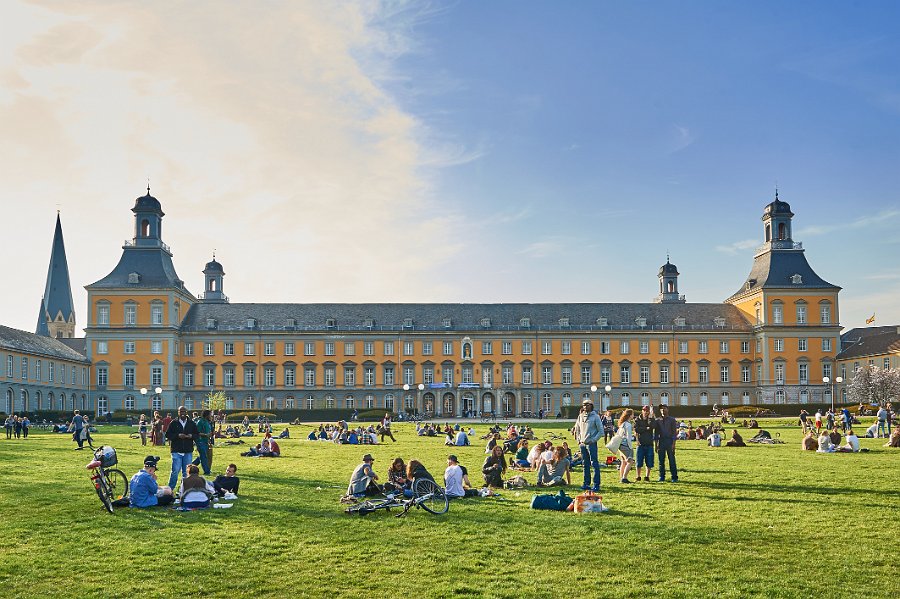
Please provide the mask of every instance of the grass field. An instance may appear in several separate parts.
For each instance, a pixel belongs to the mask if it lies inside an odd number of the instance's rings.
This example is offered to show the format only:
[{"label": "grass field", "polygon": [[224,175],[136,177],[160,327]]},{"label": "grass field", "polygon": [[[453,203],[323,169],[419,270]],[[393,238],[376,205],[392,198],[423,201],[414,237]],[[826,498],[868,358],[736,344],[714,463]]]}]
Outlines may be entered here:
[{"label": "grass field", "polygon": [[[884,448],[882,439],[862,439],[870,453],[825,455],[799,451],[800,432],[786,422],[765,421],[764,429],[780,433],[785,445],[711,449],[698,441],[678,442],[679,483],[642,482],[622,486],[613,468],[604,469],[602,495],[611,512],[599,516],[529,510],[534,489],[502,492],[502,498],[457,500],[443,517],[416,511],[401,519],[381,512],[362,518],[345,515],[338,500],[362,454],[371,450],[382,478],[392,457],[419,458],[436,477],[443,472],[448,451],[441,438],[415,438],[411,425],[395,425],[396,445],[346,446],[302,440],[309,427],[291,426],[293,439],[281,442],[284,458],[272,459],[239,458],[240,447],[217,447],[214,462],[216,473],[231,461],[238,463],[242,494],[232,509],[181,513],[167,509],[103,511],[84,470],[90,451],[75,452],[69,436],[34,431],[28,440],[0,441],[0,597],[171,597],[175,596],[336,597],[625,597],[668,596],[891,597],[900,591],[898,470],[900,450]],[[102,427],[94,439],[118,449],[120,466],[130,476],[139,469],[147,449],[128,437],[126,427]],[[476,480],[484,457],[482,440],[455,452]],[[539,437],[549,430],[563,431],[568,423],[550,421],[537,427]],[[162,457],[160,480],[167,478],[171,462],[163,447]],[[474,424],[479,437],[487,426]]]}]

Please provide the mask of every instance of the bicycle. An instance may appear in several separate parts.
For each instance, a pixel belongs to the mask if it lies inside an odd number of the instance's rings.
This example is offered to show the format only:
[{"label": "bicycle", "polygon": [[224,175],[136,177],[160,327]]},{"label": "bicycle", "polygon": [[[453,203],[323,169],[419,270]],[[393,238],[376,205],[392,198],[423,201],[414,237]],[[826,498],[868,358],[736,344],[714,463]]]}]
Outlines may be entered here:
[{"label": "bicycle", "polygon": [[525,418],[532,418],[536,417],[536,413],[529,411],[522,411],[520,415],[520,417]]},{"label": "bicycle", "polygon": [[121,470],[111,467],[117,465],[117,457],[114,448],[107,446],[102,446],[94,451],[94,458],[85,468],[90,471],[89,475],[99,499],[109,513],[113,513],[114,502],[118,501],[127,497],[129,484],[126,475]]},{"label": "bicycle", "polygon": [[481,418],[481,423],[496,422],[497,420],[497,416],[493,411],[488,413],[482,413]]},{"label": "bicycle", "polygon": [[553,432],[549,432],[544,435],[545,440],[559,441],[563,441],[567,439],[566,435],[561,435]]},{"label": "bicycle", "polygon": [[429,479],[419,479],[414,482],[412,499],[403,499],[399,492],[386,495],[384,499],[369,499],[351,506],[344,510],[347,514],[356,514],[364,516],[382,509],[389,511],[395,508],[402,509],[401,513],[395,515],[395,517],[403,517],[413,508],[421,508],[434,515],[440,515],[446,513],[449,509],[449,499],[442,488]]}]

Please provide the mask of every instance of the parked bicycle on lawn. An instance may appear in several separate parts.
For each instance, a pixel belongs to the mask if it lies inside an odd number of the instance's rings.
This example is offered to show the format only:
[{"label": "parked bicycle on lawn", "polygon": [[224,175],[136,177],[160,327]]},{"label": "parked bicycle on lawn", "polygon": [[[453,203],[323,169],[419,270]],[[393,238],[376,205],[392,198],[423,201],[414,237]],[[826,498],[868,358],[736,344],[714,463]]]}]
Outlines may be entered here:
[{"label": "parked bicycle on lawn", "polygon": [[114,502],[126,498],[128,494],[129,483],[125,473],[114,467],[117,463],[117,456],[114,448],[110,446],[102,446],[94,451],[94,459],[86,467],[97,494],[107,511],[113,512]]},{"label": "parked bicycle on lawn", "polygon": [[429,479],[417,479],[413,486],[413,498],[405,500],[401,492],[388,494],[382,499],[368,499],[344,509],[347,514],[356,514],[364,516],[382,509],[389,511],[395,508],[402,509],[401,513],[394,515],[398,517],[405,516],[413,508],[422,508],[431,514],[438,515],[446,513],[449,508],[449,499],[442,488]]}]

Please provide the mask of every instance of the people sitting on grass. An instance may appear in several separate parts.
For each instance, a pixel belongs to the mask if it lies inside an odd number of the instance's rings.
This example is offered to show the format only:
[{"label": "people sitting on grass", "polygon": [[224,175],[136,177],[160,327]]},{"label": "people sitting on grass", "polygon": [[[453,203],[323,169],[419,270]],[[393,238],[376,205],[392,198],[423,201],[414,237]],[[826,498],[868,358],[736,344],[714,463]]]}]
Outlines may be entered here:
[{"label": "people sitting on grass", "polygon": [[835,451],[835,447],[831,440],[830,435],[826,431],[822,431],[818,438],[818,446],[817,452],[822,453],[831,453]]},{"label": "people sitting on grass", "polygon": [[222,498],[227,492],[237,497],[240,481],[236,474],[237,466],[233,463],[228,465],[224,475],[218,475],[212,484],[215,492]]},{"label": "people sitting on grass", "polygon": [[726,443],[726,446],[731,447],[746,447],[746,444],[741,436],[735,428],[732,433],[731,439]]},{"label": "people sitting on grass", "polygon": [[456,434],[454,441],[455,446],[469,446],[470,444],[469,438],[464,430],[459,430]]},{"label": "people sitting on grass", "polygon": [[840,445],[842,437],[841,433],[838,431],[837,426],[833,426],[829,432],[829,436],[833,445],[836,446]]},{"label": "people sitting on grass", "polygon": [[205,478],[200,475],[200,470],[197,465],[191,464],[187,467],[188,476],[183,478],[178,493],[178,497],[184,497],[185,493],[194,489],[199,489],[207,491],[210,495],[215,494],[215,490],[212,484],[208,482]]},{"label": "people sitting on grass", "polygon": [[279,434],[277,438],[281,439],[285,439],[290,438],[290,433],[289,428],[285,427],[285,429]]},{"label": "people sitting on grass", "polygon": [[377,483],[378,477],[375,473],[372,467],[375,458],[370,454],[365,454],[362,459],[362,463],[353,470],[346,493],[346,497],[358,498],[367,495],[376,495],[382,492]]},{"label": "people sitting on grass", "polygon": [[900,448],[900,427],[898,427],[893,430],[890,439],[884,446],[894,448]]},{"label": "people sitting on grass", "polygon": [[530,470],[531,465],[528,459],[529,453],[529,447],[528,440],[522,439],[519,443],[514,458],[511,458],[511,465],[514,469],[521,470]]},{"label": "people sitting on grass", "polygon": [[482,471],[485,483],[488,487],[503,488],[503,476],[506,470],[506,463],[503,454],[503,450],[501,446],[495,446],[492,450],[490,455],[486,459],[482,467]]},{"label": "people sitting on grass", "polygon": [[492,433],[489,439],[485,449],[485,454],[489,454],[492,453],[493,449],[500,444],[500,433]]},{"label": "people sitting on grass", "polygon": [[444,483],[446,495],[451,499],[479,496],[478,490],[470,488],[472,485],[467,485],[468,481],[467,471],[460,465],[456,456],[452,454],[448,456],[448,464],[444,474]]},{"label": "people sitting on grass", "polygon": [[157,482],[157,469],[160,456],[147,455],[144,461],[144,467],[131,478],[129,489],[130,507],[145,508],[154,506],[171,504],[174,500],[172,490],[167,486],[160,487]]},{"label": "people sitting on grass", "polygon": [[848,430],[846,437],[846,444],[842,446],[837,448],[838,451],[843,452],[850,452],[855,453],[860,451],[860,443],[859,439],[855,434],[852,428]]},{"label": "people sitting on grass", "polygon": [[310,431],[310,432],[307,436],[307,440],[312,441],[314,441],[318,440],[318,431],[314,429]]},{"label": "people sitting on grass", "polygon": [[445,443],[443,443],[447,446],[455,446],[455,436],[453,432],[446,432],[445,435]]},{"label": "people sitting on grass", "polygon": [[530,469],[535,470],[539,467],[539,463],[541,456],[545,449],[545,446],[543,442],[537,442],[531,449],[527,457]]},{"label": "people sitting on grass", "polygon": [[721,447],[722,439],[721,435],[716,429],[708,438],[708,447]]},{"label": "people sitting on grass", "polygon": [[420,461],[415,459],[411,459],[407,467],[407,478],[409,479],[412,489],[415,489],[415,482],[420,479],[426,479],[436,483],[434,478]]},{"label": "people sitting on grass", "polygon": [[864,436],[867,438],[875,438],[877,434],[877,428],[878,424],[879,423],[875,422],[866,430],[866,432]]},{"label": "people sitting on grass", "polygon": [[555,449],[553,458],[548,462],[545,461],[538,470],[537,481],[537,486],[570,485],[571,483],[570,461],[566,448],[560,446]]},{"label": "people sitting on grass", "polygon": [[406,465],[401,457],[397,457],[391,464],[388,470],[387,477],[387,481],[384,486],[385,491],[401,492],[409,490],[411,485],[407,475],[407,469]]},{"label": "people sitting on grass", "polygon": [[808,451],[817,451],[819,447],[818,441],[815,435],[815,433],[812,427],[808,427],[807,432],[801,442],[801,450]]},{"label": "people sitting on grass", "polygon": [[254,447],[251,447],[248,451],[240,454],[245,457],[270,457],[275,458],[280,457],[280,447],[276,441],[268,436],[262,442]]}]

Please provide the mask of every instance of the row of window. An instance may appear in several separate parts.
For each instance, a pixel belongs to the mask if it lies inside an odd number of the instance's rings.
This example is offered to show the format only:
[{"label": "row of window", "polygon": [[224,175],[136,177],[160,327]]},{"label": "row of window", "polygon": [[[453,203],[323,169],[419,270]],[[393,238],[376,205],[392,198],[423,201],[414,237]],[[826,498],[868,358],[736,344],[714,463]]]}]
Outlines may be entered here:
[{"label": "row of window", "polygon": [[[109,342],[105,340],[98,340],[96,343],[96,353],[99,355],[105,355],[109,353]],[[163,342],[160,340],[150,340],[150,353],[159,355],[163,353]],[[131,355],[136,353],[136,341],[123,341],[123,353]]]},{"label": "row of window", "polygon": [[[771,324],[784,324],[784,306],[781,301],[776,300],[771,303],[772,313],[772,317]],[[795,323],[801,325],[808,324],[808,307],[802,300],[795,305]],[[830,303],[820,303],[819,310],[820,324],[832,324]],[[763,312],[761,304],[756,304],[756,324],[763,324]]]},{"label": "row of window", "polygon": [[[138,307],[136,303],[125,303],[123,307],[123,324],[126,326],[137,326],[138,320]],[[98,303],[97,308],[97,326],[106,327],[110,325],[110,305],[103,303]],[[150,322],[151,326],[159,326],[164,324],[163,317],[163,304],[161,302],[151,304],[150,313]],[[180,321],[176,311],[176,321]]]},{"label": "row of window", "polygon": [[23,356],[18,359],[12,355],[6,355],[6,370],[4,374],[6,378],[41,383],[55,383],[76,385],[87,386],[87,367],[82,367],[40,359]]}]

